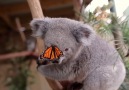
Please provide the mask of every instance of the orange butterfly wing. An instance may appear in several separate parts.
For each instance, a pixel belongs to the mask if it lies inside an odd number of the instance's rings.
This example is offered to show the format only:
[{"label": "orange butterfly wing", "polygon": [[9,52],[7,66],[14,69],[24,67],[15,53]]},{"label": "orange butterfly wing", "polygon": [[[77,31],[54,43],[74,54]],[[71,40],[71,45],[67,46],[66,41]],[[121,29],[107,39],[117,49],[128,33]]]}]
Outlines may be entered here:
[{"label": "orange butterfly wing", "polygon": [[53,47],[50,47],[48,48],[44,51],[45,52],[41,54],[40,57],[41,59],[46,58],[48,58],[49,59],[51,54],[52,48]]},{"label": "orange butterfly wing", "polygon": [[52,46],[48,48],[44,51],[45,52],[40,55],[40,59],[46,58],[52,60],[57,59],[62,55],[63,55],[62,51],[57,47],[56,46]]},{"label": "orange butterfly wing", "polygon": [[62,52],[58,47],[55,47],[55,52],[57,57],[59,57],[64,54]]},{"label": "orange butterfly wing", "polygon": [[52,49],[51,60],[56,59],[57,59],[63,54],[61,50],[56,46],[52,46],[53,48]]}]

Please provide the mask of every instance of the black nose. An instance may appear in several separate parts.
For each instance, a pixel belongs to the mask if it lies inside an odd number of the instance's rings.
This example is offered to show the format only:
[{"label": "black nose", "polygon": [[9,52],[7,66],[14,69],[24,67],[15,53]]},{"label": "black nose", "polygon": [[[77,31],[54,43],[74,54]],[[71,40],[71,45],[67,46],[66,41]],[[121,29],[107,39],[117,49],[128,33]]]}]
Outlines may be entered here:
[{"label": "black nose", "polygon": [[59,61],[57,60],[53,60],[52,63],[59,63]]}]

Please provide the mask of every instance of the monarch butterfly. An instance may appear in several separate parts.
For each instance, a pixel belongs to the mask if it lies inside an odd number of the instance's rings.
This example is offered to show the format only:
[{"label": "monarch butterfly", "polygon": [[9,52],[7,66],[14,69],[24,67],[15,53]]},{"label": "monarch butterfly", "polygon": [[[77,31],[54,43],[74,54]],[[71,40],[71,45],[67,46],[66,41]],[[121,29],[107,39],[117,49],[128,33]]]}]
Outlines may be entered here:
[{"label": "monarch butterfly", "polygon": [[56,46],[51,46],[49,47],[44,51],[45,52],[40,55],[40,59],[47,58],[45,59],[53,60],[57,59],[62,55],[63,55],[62,51]]}]

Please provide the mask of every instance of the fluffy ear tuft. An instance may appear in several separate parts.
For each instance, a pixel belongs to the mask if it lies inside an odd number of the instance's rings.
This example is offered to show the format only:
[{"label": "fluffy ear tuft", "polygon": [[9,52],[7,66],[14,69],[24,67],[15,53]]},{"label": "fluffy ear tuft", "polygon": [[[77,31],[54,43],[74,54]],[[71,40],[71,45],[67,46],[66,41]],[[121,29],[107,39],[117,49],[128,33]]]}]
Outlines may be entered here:
[{"label": "fluffy ear tuft", "polygon": [[73,32],[72,32],[74,37],[76,38],[77,42],[81,43],[85,46],[86,46],[90,45],[93,40],[94,40],[95,36],[95,32],[92,27],[91,27],[87,25],[83,25],[78,28],[73,30]]},{"label": "fluffy ear tuft", "polygon": [[43,21],[43,19],[33,19],[30,23],[30,24],[32,31],[32,36],[37,37],[44,36],[44,34],[45,34],[47,30],[46,25],[47,27],[47,22]]},{"label": "fluffy ear tuft", "polygon": [[38,19],[33,19],[30,23],[31,29],[33,30],[37,30],[43,21],[44,20]]}]

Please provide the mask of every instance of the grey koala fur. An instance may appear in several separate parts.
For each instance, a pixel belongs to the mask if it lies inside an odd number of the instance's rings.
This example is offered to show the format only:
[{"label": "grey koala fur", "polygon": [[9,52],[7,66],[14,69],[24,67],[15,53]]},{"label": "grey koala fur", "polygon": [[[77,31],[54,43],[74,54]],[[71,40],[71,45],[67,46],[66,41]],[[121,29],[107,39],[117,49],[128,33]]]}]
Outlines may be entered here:
[{"label": "grey koala fur", "polygon": [[45,44],[45,48],[46,48],[52,45],[56,45],[57,46],[63,51],[64,55],[65,56],[61,57],[63,59],[62,62],[58,63],[43,65],[42,65],[38,67],[38,71],[42,73],[45,76],[52,79],[61,81],[66,80],[70,81],[71,82],[78,82],[83,83],[83,85],[82,90],[118,90],[118,89],[124,80],[126,72],[125,69],[124,65],[120,56],[114,47],[110,46],[107,42],[102,39],[97,35],[96,34],[92,27],[84,23],[69,19],[65,18],[49,18],[47,17],[43,19],[36,19],[32,20],[30,24],[32,29],[33,33],[32,35],[36,37],[42,37],[44,40]]}]

